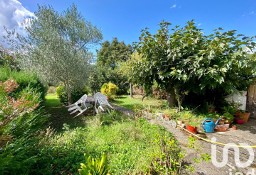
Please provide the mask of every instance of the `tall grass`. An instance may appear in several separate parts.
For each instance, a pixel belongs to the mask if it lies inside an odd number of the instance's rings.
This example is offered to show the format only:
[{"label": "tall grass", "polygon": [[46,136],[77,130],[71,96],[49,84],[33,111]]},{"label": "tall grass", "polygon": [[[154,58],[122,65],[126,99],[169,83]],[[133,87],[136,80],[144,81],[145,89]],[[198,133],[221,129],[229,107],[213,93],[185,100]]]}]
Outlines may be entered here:
[{"label": "tall grass", "polygon": [[0,171],[8,173],[16,173],[21,172],[24,174],[64,174],[77,174],[80,166],[80,163],[84,161],[84,152],[88,155],[97,156],[101,155],[104,151],[107,154],[109,162],[109,169],[111,174],[127,174],[146,173],[151,171],[151,164],[153,160],[162,156],[162,152],[161,139],[164,138],[169,141],[174,141],[175,145],[173,154],[179,153],[180,151],[174,138],[171,134],[159,126],[150,124],[145,119],[134,120],[124,117],[117,113],[112,113],[93,117],[87,121],[87,127],[78,127],[71,130],[68,125],[64,125],[63,133],[46,132],[42,135],[41,139],[37,140],[31,138],[25,141],[24,139],[9,145],[0,153],[0,160],[7,162],[7,163],[0,164]]}]

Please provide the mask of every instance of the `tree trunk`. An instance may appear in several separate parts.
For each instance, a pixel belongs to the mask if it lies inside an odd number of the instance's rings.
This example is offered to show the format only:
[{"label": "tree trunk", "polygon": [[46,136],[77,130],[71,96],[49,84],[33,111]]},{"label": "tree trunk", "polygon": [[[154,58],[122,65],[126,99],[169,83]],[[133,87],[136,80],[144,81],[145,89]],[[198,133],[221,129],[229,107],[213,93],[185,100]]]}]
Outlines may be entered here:
[{"label": "tree trunk", "polygon": [[130,98],[133,98],[133,90],[132,83],[130,83]]},{"label": "tree trunk", "polygon": [[174,107],[176,104],[175,94],[173,89],[169,92],[167,92],[167,98],[168,106],[170,107]]},{"label": "tree trunk", "polygon": [[64,83],[66,90],[67,95],[67,99],[68,105],[72,104],[72,98],[71,93],[71,89],[70,89],[68,84],[66,83]]},{"label": "tree trunk", "polygon": [[69,105],[72,104],[72,100],[71,91],[69,91],[71,90],[67,91],[68,103]]},{"label": "tree trunk", "polygon": [[181,110],[181,106],[182,108],[181,103],[182,105],[182,100],[179,90],[179,88],[175,87],[174,88],[175,98],[177,102],[178,106],[178,112],[182,111]]}]

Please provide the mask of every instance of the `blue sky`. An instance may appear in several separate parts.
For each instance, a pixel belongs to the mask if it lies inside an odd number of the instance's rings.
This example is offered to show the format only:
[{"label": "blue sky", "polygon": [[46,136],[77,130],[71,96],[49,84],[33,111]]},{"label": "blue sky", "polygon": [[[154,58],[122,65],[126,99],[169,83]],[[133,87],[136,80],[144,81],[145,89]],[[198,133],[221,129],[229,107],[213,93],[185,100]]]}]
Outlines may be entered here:
[{"label": "blue sky", "polygon": [[[103,34],[104,40],[112,40],[113,37],[117,37],[118,39],[127,43],[131,43],[139,40],[140,32],[143,28],[147,27],[154,33],[158,28],[158,24],[163,20],[170,22],[174,25],[179,25],[183,26],[189,20],[194,19],[199,28],[203,29],[203,30],[207,35],[216,28],[221,27],[227,30],[235,29],[240,33],[250,36],[256,35],[256,0],[172,0],[128,0],[124,1],[120,0],[44,0],[20,0],[20,5],[26,10],[26,14],[37,11],[37,4],[44,5],[50,5],[59,12],[63,11],[73,3],[77,5],[78,9],[85,18],[86,20],[90,21],[99,28],[100,28]],[[0,8],[2,3],[15,2],[16,0],[0,0]],[[4,12],[0,12],[0,26],[5,24],[1,18]],[[5,8],[3,3],[1,8]],[[14,4],[9,4],[9,7],[13,5]]]}]

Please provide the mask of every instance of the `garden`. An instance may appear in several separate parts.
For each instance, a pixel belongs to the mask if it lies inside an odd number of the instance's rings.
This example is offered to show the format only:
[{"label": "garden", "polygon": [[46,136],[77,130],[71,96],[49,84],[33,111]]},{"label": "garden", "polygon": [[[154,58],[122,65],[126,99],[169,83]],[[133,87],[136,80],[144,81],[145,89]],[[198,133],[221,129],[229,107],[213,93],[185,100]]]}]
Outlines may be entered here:
[{"label": "garden", "polygon": [[[197,162],[208,162],[210,152],[200,152],[193,135],[227,131],[239,129],[241,125],[248,122],[250,115],[236,100],[226,100],[228,95],[237,94],[248,89],[249,85],[255,83],[256,56],[253,52],[255,48],[254,37],[249,37],[237,34],[235,30],[225,31],[221,28],[215,30],[212,34],[206,35],[196,26],[194,21],[188,21],[184,27],[176,27],[169,29],[171,24],[167,22],[161,22],[158,30],[154,35],[147,29],[142,30],[139,42],[129,45],[115,38],[111,41],[101,42],[103,36],[99,29],[84,19],[73,5],[62,13],[56,12],[52,7],[44,6],[39,6],[35,18],[27,29],[27,35],[23,36],[9,31],[6,37],[6,47],[0,46],[0,174],[69,174],[92,175],[121,174],[191,174],[195,168],[186,161],[187,152],[183,148],[179,139],[162,124],[149,122],[155,120],[169,123],[187,131],[188,142],[186,148],[197,150]],[[69,113],[67,106],[73,104],[84,95],[93,96],[97,92],[103,93],[114,108],[107,112],[100,112],[96,114],[93,108],[76,117]],[[102,47],[97,51],[97,59],[93,62],[93,54],[87,50],[89,46],[98,44]],[[127,115],[115,107],[119,107],[130,111],[132,115]]]}]

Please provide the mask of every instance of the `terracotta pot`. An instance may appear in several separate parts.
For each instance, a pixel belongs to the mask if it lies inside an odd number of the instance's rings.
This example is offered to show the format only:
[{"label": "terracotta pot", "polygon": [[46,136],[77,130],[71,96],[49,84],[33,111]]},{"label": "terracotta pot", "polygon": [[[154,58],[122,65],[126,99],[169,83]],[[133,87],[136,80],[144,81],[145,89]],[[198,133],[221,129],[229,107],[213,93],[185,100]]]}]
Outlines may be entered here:
[{"label": "terracotta pot", "polygon": [[232,130],[237,130],[237,126],[235,125],[233,125],[232,128]]},{"label": "terracotta pot", "polygon": [[186,125],[186,129],[192,133],[196,134],[197,132],[197,127],[192,126],[188,124]]},{"label": "terracotta pot", "polygon": [[229,126],[229,124],[225,124],[221,125],[217,125],[214,130],[217,132],[224,132],[228,130]]},{"label": "terracotta pot", "polygon": [[245,122],[244,123],[248,122],[249,116],[250,118],[250,113],[245,112],[237,111],[235,115],[236,117],[241,119]]},{"label": "terracotta pot", "polygon": [[244,122],[244,123],[248,122],[249,116],[250,118],[250,113],[242,113],[240,117]]}]

